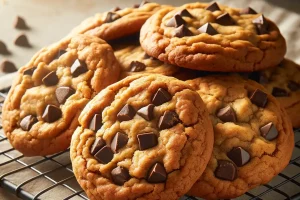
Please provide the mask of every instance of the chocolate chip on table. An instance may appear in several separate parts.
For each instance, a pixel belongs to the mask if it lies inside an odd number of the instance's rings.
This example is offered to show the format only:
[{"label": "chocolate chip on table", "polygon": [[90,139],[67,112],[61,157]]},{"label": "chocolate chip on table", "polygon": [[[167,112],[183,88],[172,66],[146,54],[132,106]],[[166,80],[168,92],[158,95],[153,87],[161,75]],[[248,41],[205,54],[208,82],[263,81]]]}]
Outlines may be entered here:
[{"label": "chocolate chip on table", "polygon": [[97,160],[103,164],[106,164],[110,162],[113,158],[114,154],[110,147],[106,145],[100,149],[94,156]]},{"label": "chocolate chip on table", "polygon": [[103,124],[102,123],[102,116],[99,114],[95,114],[92,119],[89,125],[89,129],[91,129],[91,130],[96,132],[101,128]]},{"label": "chocolate chip on table", "polygon": [[209,23],[207,23],[203,25],[197,30],[201,33],[206,33],[210,35],[215,35],[219,33],[213,28],[213,26]]},{"label": "chocolate chip on table", "polygon": [[38,67],[31,67],[33,68],[26,69],[23,73],[23,75],[27,75],[32,76],[34,72],[37,68]]},{"label": "chocolate chip on table", "polygon": [[267,105],[268,101],[268,95],[259,89],[256,89],[252,94],[250,98],[251,102],[257,106],[260,107],[264,108]]},{"label": "chocolate chip on table", "polygon": [[251,7],[247,7],[247,8],[241,10],[240,13],[241,14],[257,14],[257,12],[253,9]]},{"label": "chocolate chip on table", "polygon": [[21,126],[22,130],[27,131],[29,131],[34,124],[38,122],[37,118],[35,116],[31,115],[28,115],[22,119],[20,123],[20,128]]},{"label": "chocolate chip on table", "polygon": [[75,91],[73,88],[66,86],[60,86],[62,87],[58,87],[55,92],[56,98],[59,103],[60,104],[64,104],[67,99],[76,92]]},{"label": "chocolate chip on table", "polygon": [[175,14],[175,15],[179,15],[183,17],[183,16],[193,18],[193,17],[187,9],[184,9],[180,11]]},{"label": "chocolate chip on table", "polygon": [[262,15],[258,16],[260,17],[255,18],[252,22],[256,27],[256,29],[259,35],[263,34],[267,34],[268,32],[268,23],[264,16]]},{"label": "chocolate chip on table", "polygon": [[226,160],[218,160],[218,165],[214,173],[216,177],[223,180],[234,181],[237,177],[237,169],[235,165],[231,162]]},{"label": "chocolate chip on table", "polygon": [[71,69],[71,73],[73,77],[77,77],[82,74],[88,71],[88,70],[87,66],[85,62],[78,59],[77,58],[73,64],[72,63]]},{"label": "chocolate chip on table", "polygon": [[17,29],[20,29],[25,30],[29,29],[29,28],[24,18],[23,18],[19,16],[17,16],[14,23],[14,27]]},{"label": "chocolate chip on table", "polygon": [[46,75],[42,80],[43,83],[47,86],[52,86],[57,84],[59,80],[57,74],[56,76],[56,71],[52,71]]},{"label": "chocolate chip on table", "polygon": [[163,115],[160,117],[159,121],[158,126],[160,130],[167,129],[168,129],[174,126],[180,122],[179,118],[176,112],[172,111],[165,111]]},{"label": "chocolate chip on table", "polygon": [[130,179],[132,177],[130,177],[128,169],[127,169],[123,167],[119,166],[115,168],[111,171],[111,175],[114,183],[118,185],[122,185]]},{"label": "chocolate chip on table", "polygon": [[215,2],[213,2],[204,9],[208,10],[211,11],[211,12],[219,10],[221,10],[217,3]]},{"label": "chocolate chip on table", "polygon": [[121,8],[117,6],[115,7],[110,10],[111,12],[115,12],[121,10]]},{"label": "chocolate chip on table", "polygon": [[154,114],[153,111],[155,106],[154,104],[150,104],[146,106],[141,108],[137,111],[137,114],[145,119],[145,120],[150,121],[154,118]]},{"label": "chocolate chip on table", "polygon": [[169,92],[162,88],[159,88],[155,94],[152,100],[152,103],[156,106],[162,105],[162,104],[167,102],[171,100],[172,98],[172,97],[169,93]]},{"label": "chocolate chip on table", "polygon": [[111,143],[111,148],[115,154],[116,153],[120,150],[118,149],[120,149],[126,145],[128,141],[128,137],[125,133],[119,132],[117,132],[113,139]]},{"label": "chocolate chip on table", "polygon": [[134,115],[135,117],[136,112],[134,108],[128,104],[126,104],[119,112],[117,115],[117,119],[121,122],[123,121],[127,121],[133,119]]},{"label": "chocolate chip on table", "polygon": [[161,163],[155,163],[150,169],[148,173],[148,176],[147,181],[150,183],[162,183],[166,181],[167,177],[167,173],[164,167]]},{"label": "chocolate chip on table", "polygon": [[274,124],[272,123],[274,122],[271,122],[261,127],[260,130],[261,136],[270,141],[276,138],[277,138],[278,134],[278,132]]},{"label": "chocolate chip on table", "polygon": [[173,36],[176,37],[182,38],[183,37],[187,36],[191,36],[195,35],[184,25],[182,25],[180,26],[174,30]]},{"label": "chocolate chip on table", "polygon": [[247,163],[249,162],[250,158],[250,154],[241,147],[236,147],[234,148],[230,151],[227,153],[227,155],[238,167],[242,167],[243,166]]},{"label": "chocolate chip on table", "polygon": [[300,84],[299,84],[294,81],[289,81],[287,87],[292,91],[296,91],[300,89]]},{"label": "chocolate chip on table", "polygon": [[102,138],[98,137],[97,137],[94,142],[92,146],[91,147],[91,154],[94,155],[102,148],[107,144],[105,142]]},{"label": "chocolate chip on table", "polygon": [[285,97],[289,96],[289,93],[284,89],[276,87],[274,87],[272,91],[272,95],[275,97]]},{"label": "chocolate chip on table", "polygon": [[62,112],[60,108],[54,105],[47,105],[42,116],[43,120],[46,122],[51,123],[56,121],[62,117]]},{"label": "chocolate chip on table", "polygon": [[215,22],[221,25],[227,26],[234,25],[236,24],[232,17],[228,14],[230,13],[228,13],[227,12],[217,17]]},{"label": "chocolate chip on table", "polygon": [[17,70],[16,66],[15,65],[15,64],[10,61],[6,60],[3,60],[0,65],[0,71],[4,73],[9,73],[16,72]]},{"label": "chocolate chip on table", "polygon": [[143,63],[138,61],[132,61],[130,65],[130,71],[133,72],[137,72],[144,71],[146,67],[147,66]]},{"label": "chocolate chip on table", "polygon": [[182,25],[185,25],[186,24],[185,20],[179,15],[178,14],[174,15],[167,23],[166,26],[169,27],[174,27],[176,28]]},{"label": "chocolate chip on table", "polygon": [[2,41],[0,41],[0,54],[5,55],[9,55],[10,53],[7,48],[6,44]]},{"label": "chocolate chip on table", "polygon": [[113,12],[108,12],[106,17],[104,21],[104,23],[110,23],[117,20],[118,19],[122,17],[118,14]]},{"label": "chocolate chip on table", "polygon": [[139,150],[144,150],[157,146],[158,142],[157,135],[155,133],[151,132],[150,133],[146,133],[138,134],[137,137],[139,145]]},{"label": "chocolate chip on table", "polygon": [[21,34],[18,36],[17,37],[14,42],[15,45],[22,47],[31,47],[31,46],[27,37],[25,34]]},{"label": "chocolate chip on table", "polygon": [[219,110],[217,114],[217,117],[223,121],[224,122],[235,122],[237,121],[235,112],[234,111],[231,106],[229,106],[229,105]]}]

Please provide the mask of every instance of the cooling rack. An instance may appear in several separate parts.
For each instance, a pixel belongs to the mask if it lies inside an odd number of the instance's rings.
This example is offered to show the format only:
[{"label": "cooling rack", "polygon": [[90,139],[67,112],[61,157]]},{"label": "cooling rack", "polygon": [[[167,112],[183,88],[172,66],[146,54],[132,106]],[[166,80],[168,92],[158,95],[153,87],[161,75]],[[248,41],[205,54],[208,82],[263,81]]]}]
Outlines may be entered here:
[{"label": "cooling rack", "polygon": [[[14,194],[18,197],[25,200],[50,199],[60,199],[69,200],[67,199],[78,200],[83,199],[88,200],[88,198],[77,182],[73,173],[69,155],[69,149],[59,153],[50,156],[38,157],[25,157],[13,148],[10,145],[2,130],[2,123],[1,119],[2,109],[2,105],[6,97],[9,88],[0,90],[0,187]],[[237,199],[243,200],[249,199],[253,200],[266,199],[274,199],[278,200],[283,199],[300,199],[300,130],[295,130],[295,147],[292,158],[285,170],[277,176],[269,183],[251,190]],[[198,200],[198,198],[188,196],[184,196],[179,200]]]}]

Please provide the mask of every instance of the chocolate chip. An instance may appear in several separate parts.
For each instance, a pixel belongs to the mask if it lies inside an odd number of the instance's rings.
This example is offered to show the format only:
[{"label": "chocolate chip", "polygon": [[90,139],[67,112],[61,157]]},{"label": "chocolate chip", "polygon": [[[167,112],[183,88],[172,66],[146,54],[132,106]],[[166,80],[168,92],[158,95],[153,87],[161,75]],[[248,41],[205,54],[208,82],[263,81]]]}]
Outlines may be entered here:
[{"label": "chocolate chip", "polygon": [[236,167],[232,162],[225,160],[218,160],[218,166],[215,171],[215,176],[220,179],[225,180],[232,181],[236,179],[237,177],[237,171]]},{"label": "chocolate chip", "polygon": [[60,49],[57,54],[56,58],[54,59],[59,59],[62,55],[66,53],[67,51],[63,49]]},{"label": "chocolate chip", "polygon": [[115,12],[121,10],[121,8],[117,6],[115,7],[110,10],[111,12]]},{"label": "chocolate chip", "polygon": [[20,123],[20,128],[21,126],[22,130],[27,131],[29,131],[34,124],[38,122],[37,118],[35,116],[31,115],[28,115],[22,119]]},{"label": "chocolate chip", "polygon": [[140,6],[140,4],[135,4],[134,3],[133,8],[139,8]]},{"label": "chocolate chip", "polygon": [[3,60],[1,64],[0,65],[0,71],[4,73],[9,73],[16,72],[17,70],[16,66],[14,65],[15,64],[7,60]]},{"label": "chocolate chip", "polygon": [[45,109],[43,114],[42,117],[45,122],[51,123],[57,120],[62,117],[62,113],[59,107],[58,107],[54,105],[47,105],[46,109]]},{"label": "chocolate chip", "polygon": [[252,94],[250,98],[251,102],[259,107],[263,107],[264,108],[268,102],[268,95],[259,89],[256,89]]},{"label": "chocolate chip", "polygon": [[117,119],[121,122],[123,121],[127,121],[133,119],[134,115],[135,117],[136,112],[133,107],[128,104],[126,104],[119,112],[117,115]]},{"label": "chocolate chip", "polygon": [[288,84],[288,88],[292,91],[296,91],[300,89],[300,84],[297,83],[293,81],[289,81]]},{"label": "chocolate chip", "polygon": [[119,166],[115,168],[111,171],[111,175],[114,183],[118,185],[122,185],[130,179],[132,177],[130,177],[128,169]]},{"label": "chocolate chip", "polygon": [[211,12],[215,11],[220,10],[220,8],[216,2],[212,2],[212,3],[208,5],[205,9],[211,11]]},{"label": "chocolate chip", "polygon": [[205,24],[198,29],[199,32],[202,33],[206,33],[210,35],[215,35],[219,33],[213,28],[213,26],[209,23],[207,23]]},{"label": "chocolate chip", "polygon": [[241,147],[238,147],[234,148],[230,151],[227,154],[227,155],[238,167],[242,167],[244,165],[249,162],[250,158],[250,154]]},{"label": "chocolate chip", "polygon": [[176,15],[174,16],[167,22],[166,26],[169,27],[176,27],[176,28],[187,23],[185,21],[180,15]]},{"label": "chocolate chip", "polygon": [[91,154],[94,155],[102,148],[107,144],[105,142],[102,138],[98,137],[97,137],[94,142],[91,148]]},{"label": "chocolate chip", "polygon": [[101,128],[103,124],[102,123],[102,116],[99,114],[95,114],[92,119],[90,123],[89,128],[90,129],[95,132],[96,132]]},{"label": "chocolate chip", "polygon": [[180,122],[179,118],[176,112],[172,111],[165,111],[163,115],[163,116],[160,117],[158,125],[159,129],[161,130],[170,128],[174,126]]},{"label": "chocolate chip", "polygon": [[261,71],[262,72],[254,72],[249,75],[249,79],[253,80],[261,84],[265,84],[269,83],[268,77],[267,77],[266,73],[265,73]]},{"label": "chocolate chip", "polygon": [[152,132],[148,133],[146,133],[138,134],[137,137],[139,144],[139,150],[144,150],[154,147],[158,144],[158,140],[156,134]]},{"label": "chocolate chip", "polygon": [[110,162],[113,158],[114,154],[110,147],[106,145],[107,146],[102,147],[94,156],[97,160],[103,164],[106,164]]},{"label": "chocolate chip", "polygon": [[166,181],[167,177],[167,173],[164,167],[161,163],[155,163],[150,169],[148,173],[148,176],[147,181],[150,183],[162,183]]},{"label": "chocolate chip", "polygon": [[5,55],[9,55],[10,53],[7,48],[7,47],[4,42],[0,41],[0,54]]},{"label": "chocolate chip", "polygon": [[265,16],[261,15],[260,16],[253,20],[252,22],[256,27],[256,29],[259,35],[263,34],[267,34],[268,32],[268,23],[264,17]]},{"label": "chocolate chip", "polygon": [[20,29],[25,30],[29,29],[29,28],[24,18],[23,18],[19,16],[17,16],[14,23],[14,27],[17,29]]},{"label": "chocolate chip", "polygon": [[77,58],[71,67],[71,72],[73,77],[77,77],[82,74],[88,71],[88,70],[87,66],[85,62],[78,59]]},{"label": "chocolate chip", "polygon": [[229,12],[228,14],[227,12],[217,17],[215,22],[221,25],[227,26],[234,25],[235,25],[235,21],[233,19],[229,14]]},{"label": "chocolate chip", "polygon": [[148,1],[144,0],[144,2],[143,0],[139,6],[140,7],[145,6],[143,5],[150,3]]},{"label": "chocolate chip", "polygon": [[289,96],[289,93],[284,89],[276,87],[274,87],[272,91],[272,95],[275,97],[285,97]]},{"label": "chocolate chip", "polygon": [[137,111],[137,114],[144,118],[145,120],[150,121],[154,118],[154,116],[153,111],[155,106],[153,105],[155,104],[150,104],[146,106],[141,108]]},{"label": "chocolate chip", "polygon": [[117,153],[119,149],[120,149],[126,145],[128,141],[128,136],[125,134],[121,132],[117,132],[113,139],[111,143],[111,147],[114,152]]},{"label": "chocolate chip", "polygon": [[117,20],[118,19],[122,17],[118,14],[113,12],[108,12],[106,17],[104,21],[104,23],[110,23]]},{"label": "chocolate chip", "polygon": [[235,112],[234,111],[231,106],[227,105],[229,106],[227,106],[223,108],[218,111],[217,116],[219,118],[224,122],[235,122],[237,121]]},{"label": "chocolate chip", "polygon": [[270,141],[276,138],[277,138],[278,134],[278,132],[276,128],[273,123],[274,122],[271,122],[261,127],[260,130],[261,136]]},{"label": "chocolate chip", "polygon": [[31,47],[31,46],[27,37],[25,34],[22,34],[20,35],[15,39],[14,44],[18,46],[25,47]]},{"label": "chocolate chip", "polygon": [[165,89],[161,88],[159,88],[155,94],[152,100],[152,103],[156,106],[162,105],[162,104],[167,102],[171,100],[172,98],[172,97]]},{"label": "chocolate chip", "polygon": [[176,15],[178,15],[188,17],[193,18],[193,17],[187,9],[184,9],[180,11],[175,14]]},{"label": "chocolate chip", "polygon": [[240,13],[241,14],[257,14],[257,12],[253,9],[251,7],[247,7],[247,8],[241,10]]},{"label": "chocolate chip", "polygon": [[47,86],[52,86],[57,84],[59,80],[57,74],[56,76],[56,71],[52,71],[46,75],[42,80],[43,83]]},{"label": "chocolate chip", "polygon": [[173,36],[176,37],[182,38],[183,37],[187,36],[191,36],[195,35],[184,25],[182,25],[180,26],[174,30]]},{"label": "chocolate chip", "polygon": [[131,67],[130,71],[133,72],[139,72],[145,70],[146,66],[145,64],[138,61],[132,61],[130,65],[130,69]]},{"label": "chocolate chip", "polygon": [[26,69],[23,73],[23,75],[27,75],[32,76],[34,72],[37,68],[38,67],[31,67],[33,68]]},{"label": "chocolate chip", "polygon": [[58,88],[57,88],[55,92],[56,98],[59,103],[60,104],[64,104],[67,99],[76,92],[75,91],[73,88],[65,86],[63,86]]}]

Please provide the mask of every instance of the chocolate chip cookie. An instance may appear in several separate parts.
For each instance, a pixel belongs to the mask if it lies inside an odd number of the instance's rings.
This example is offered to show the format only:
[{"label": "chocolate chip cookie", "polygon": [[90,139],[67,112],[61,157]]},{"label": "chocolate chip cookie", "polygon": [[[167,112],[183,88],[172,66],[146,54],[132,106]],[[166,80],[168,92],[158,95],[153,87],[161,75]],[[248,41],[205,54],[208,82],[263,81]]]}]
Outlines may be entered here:
[{"label": "chocolate chip cookie", "polygon": [[281,171],[283,170],[290,160],[294,145],[294,135],[292,127],[285,110],[281,107],[278,101],[271,95],[267,93],[263,86],[251,80],[245,80],[239,76],[209,76],[187,81],[193,88],[197,90],[207,107],[214,127],[214,147],[212,156],[206,169],[199,180],[195,184],[192,188],[189,193],[194,196],[198,196],[207,199],[228,199],[237,197],[243,194],[250,189],[268,182]]},{"label": "chocolate chip cookie", "polygon": [[275,97],[286,110],[292,122],[294,128],[300,128],[300,120],[299,116],[300,110],[300,66],[292,61],[285,58],[277,67],[272,68],[259,72],[253,73],[248,77],[262,84],[267,90],[270,93]]},{"label": "chocolate chip cookie", "polygon": [[286,51],[286,43],[277,26],[262,14],[258,14],[252,9],[238,9],[232,8],[215,3],[210,4],[202,3],[191,3],[175,8],[171,7],[162,9],[158,11],[150,18],[146,22],[142,27],[140,39],[142,47],[149,55],[157,58],[162,61],[172,64],[187,68],[210,71],[235,72],[250,72],[265,69],[271,66],[275,66],[281,62]]},{"label": "chocolate chip cookie", "polygon": [[185,83],[174,78],[160,75],[151,75],[147,76],[137,75],[128,77],[106,88],[90,101],[81,114],[79,118],[80,125],[72,136],[71,151],[71,157],[73,169],[78,182],[85,191],[90,199],[100,200],[109,199],[119,200],[134,199],[162,199],[175,200],[188,191],[202,173],[211,155],[213,140],[213,130],[207,111],[198,93]]},{"label": "chocolate chip cookie", "polygon": [[117,81],[119,77],[120,69],[118,62],[114,56],[112,48],[104,41],[96,37],[81,35],[77,35],[72,38],[69,43],[60,42],[43,49],[34,56],[28,64],[20,69],[17,77],[4,103],[2,117],[3,128],[12,146],[27,156],[44,155],[52,154],[68,148],[70,144],[71,136],[78,125],[78,117],[82,109],[93,96],[107,86]]}]

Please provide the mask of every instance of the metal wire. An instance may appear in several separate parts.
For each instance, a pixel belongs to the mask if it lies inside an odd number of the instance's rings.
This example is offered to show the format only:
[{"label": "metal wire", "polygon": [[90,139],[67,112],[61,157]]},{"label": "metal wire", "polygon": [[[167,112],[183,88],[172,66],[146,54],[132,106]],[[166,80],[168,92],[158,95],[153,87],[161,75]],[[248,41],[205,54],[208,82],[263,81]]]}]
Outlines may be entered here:
[{"label": "metal wire", "polygon": [[[13,148],[9,148],[0,152],[0,156],[4,156],[8,160],[4,162],[0,162],[0,167],[6,166],[15,162],[21,165],[22,167],[15,169],[9,171],[3,174],[0,174],[0,187],[4,188],[4,189],[13,193],[18,197],[25,200],[36,200],[40,198],[43,194],[47,193],[51,193],[53,189],[59,186],[63,186],[73,193],[61,199],[68,200],[77,197],[83,199],[88,200],[84,192],[81,188],[77,189],[66,183],[69,181],[75,179],[72,169],[70,169],[71,164],[70,161],[64,164],[58,161],[56,159],[65,154],[69,154],[69,149],[59,153],[49,156],[40,157],[41,159],[30,164],[28,164],[21,159],[25,158],[23,155],[15,156],[9,154],[15,150]],[[268,188],[258,194],[255,194],[251,191],[247,192],[243,197],[243,199],[247,199],[256,200],[264,199],[270,193],[277,193],[273,195],[280,195],[284,198],[281,199],[289,199],[293,200],[300,199],[300,163],[300,137],[298,142],[296,140],[294,153],[296,156],[290,161],[289,166],[297,167],[297,172],[295,175],[291,176],[281,173],[277,176],[284,180],[274,185],[268,184],[260,187]],[[32,194],[25,190],[24,186],[41,178],[45,178],[54,184],[42,190],[36,192],[36,194]],[[37,173],[37,175],[33,177],[23,180],[23,182],[19,184],[14,184],[5,178],[27,169],[30,169]],[[50,174],[51,174],[63,169],[69,171],[71,175],[58,181],[51,178]],[[58,166],[53,169],[51,169],[44,172],[40,171],[37,166],[46,162],[51,162]],[[296,194],[291,194],[290,195],[288,191],[284,191],[281,187],[289,183],[295,187]],[[5,88],[7,89],[0,90],[0,108],[2,107],[2,104],[10,88]],[[188,196],[184,196],[181,200],[198,200],[199,198]],[[0,147],[3,142],[7,142],[7,138],[2,134],[0,134]],[[1,119],[0,122],[0,133],[3,133],[2,128]],[[0,110],[0,120],[2,111]],[[300,134],[299,132],[294,134]],[[294,130],[297,132],[298,130]]]}]

